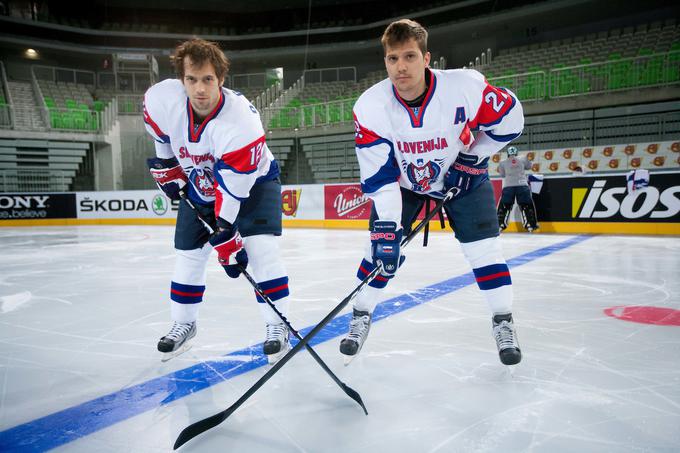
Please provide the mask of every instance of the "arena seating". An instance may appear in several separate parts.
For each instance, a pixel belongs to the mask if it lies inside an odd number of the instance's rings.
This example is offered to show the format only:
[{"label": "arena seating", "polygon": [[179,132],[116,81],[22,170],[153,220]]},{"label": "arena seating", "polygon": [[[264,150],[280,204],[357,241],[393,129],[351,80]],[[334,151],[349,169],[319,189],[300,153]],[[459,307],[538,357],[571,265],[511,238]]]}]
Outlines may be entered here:
[{"label": "arena seating", "polygon": [[4,91],[4,87],[0,86],[0,128],[4,127],[8,127],[11,125],[11,121],[9,113],[9,109],[5,98]]},{"label": "arena seating", "polygon": [[70,142],[51,140],[24,140],[0,139],[0,191],[68,191],[75,177],[87,154],[90,144],[82,142]]},{"label": "arena seating", "polygon": [[672,18],[663,23],[659,22],[609,30],[587,35],[500,50],[498,55],[488,64],[476,66],[492,83],[512,89],[521,100],[536,100],[575,95],[677,83],[680,79],[680,29]]},{"label": "arena seating", "polygon": [[359,95],[368,88],[386,77],[384,70],[370,72],[363,78],[358,81],[338,81],[318,83],[306,83],[304,89],[284,107],[279,109],[272,115],[268,125],[268,129],[284,129],[321,126],[347,123],[352,121],[352,108]]},{"label": "arena seating", "polygon": [[[678,169],[680,165],[680,141],[665,141],[664,142],[636,143],[616,145],[553,149],[542,149],[520,152],[519,156],[525,156],[532,164],[532,172],[547,175],[579,173],[606,172],[615,172],[643,168],[653,171],[657,170]],[[498,176],[498,163],[507,157],[504,152],[493,155],[488,169],[491,176]]]},{"label": "arena seating", "polygon": [[102,112],[105,103],[93,99],[92,92],[94,87],[86,85],[67,82],[58,82],[38,79],[38,84],[42,93],[44,102],[49,112],[50,126],[54,129],[70,129],[86,131],[95,131],[100,127],[96,112]]}]

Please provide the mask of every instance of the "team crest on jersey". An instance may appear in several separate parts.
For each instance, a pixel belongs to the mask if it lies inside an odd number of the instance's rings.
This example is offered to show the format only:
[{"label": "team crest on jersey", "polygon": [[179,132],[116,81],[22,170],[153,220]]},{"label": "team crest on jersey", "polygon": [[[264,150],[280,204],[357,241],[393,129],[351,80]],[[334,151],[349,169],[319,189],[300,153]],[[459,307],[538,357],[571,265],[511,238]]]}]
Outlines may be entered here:
[{"label": "team crest on jersey", "polygon": [[429,161],[423,165],[423,159],[418,159],[416,164],[410,163],[405,168],[407,176],[412,185],[412,190],[418,192],[428,192],[431,188],[431,182],[436,181],[441,172],[441,166],[437,163],[433,161]]},{"label": "team crest on jersey", "polygon": [[205,168],[194,168],[190,174],[189,179],[193,188],[202,199],[211,198],[215,196],[214,179],[211,169]]}]

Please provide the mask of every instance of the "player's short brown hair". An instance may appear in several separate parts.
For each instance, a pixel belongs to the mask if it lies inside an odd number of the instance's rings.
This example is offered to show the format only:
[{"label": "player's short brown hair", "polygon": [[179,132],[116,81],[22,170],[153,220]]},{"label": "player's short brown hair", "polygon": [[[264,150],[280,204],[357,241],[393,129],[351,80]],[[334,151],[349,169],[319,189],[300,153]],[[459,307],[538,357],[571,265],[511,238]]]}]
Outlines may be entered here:
[{"label": "player's short brown hair", "polygon": [[197,38],[186,41],[181,44],[175,49],[174,58],[174,65],[177,73],[182,80],[185,74],[184,61],[184,57],[189,57],[193,65],[200,67],[209,62],[215,70],[215,74],[219,80],[224,80],[229,70],[229,61],[220,48],[217,43],[212,42]]},{"label": "player's short brown hair", "polygon": [[414,38],[424,56],[427,52],[427,45],[428,33],[422,25],[415,21],[408,19],[400,19],[390,24],[385,30],[382,36],[381,41],[384,50],[386,51],[387,46],[393,47],[393,46],[404,43]]}]

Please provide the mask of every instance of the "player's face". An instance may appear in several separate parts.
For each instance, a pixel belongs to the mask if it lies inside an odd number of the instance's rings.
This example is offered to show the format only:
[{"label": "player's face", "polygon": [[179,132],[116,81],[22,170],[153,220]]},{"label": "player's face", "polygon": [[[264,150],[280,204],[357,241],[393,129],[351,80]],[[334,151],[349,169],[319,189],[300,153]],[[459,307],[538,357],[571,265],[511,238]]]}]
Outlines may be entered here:
[{"label": "player's face", "polygon": [[426,87],[424,70],[429,65],[430,59],[430,54],[428,51],[424,56],[414,38],[407,41],[391,46],[386,46],[385,59],[386,68],[390,79],[400,96],[406,100],[413,100],[423,93]]},{"label": "player's face", "polygon": [[204,117],[211,113],[219,102],[220,96],[220,91],[223,80],[219,80],[215,73],[214,67],[210,63],[206,63],[199,67],[195,66],[189,57],[184,57],[184,76],[183,83],[193,109],[198,116]]}]

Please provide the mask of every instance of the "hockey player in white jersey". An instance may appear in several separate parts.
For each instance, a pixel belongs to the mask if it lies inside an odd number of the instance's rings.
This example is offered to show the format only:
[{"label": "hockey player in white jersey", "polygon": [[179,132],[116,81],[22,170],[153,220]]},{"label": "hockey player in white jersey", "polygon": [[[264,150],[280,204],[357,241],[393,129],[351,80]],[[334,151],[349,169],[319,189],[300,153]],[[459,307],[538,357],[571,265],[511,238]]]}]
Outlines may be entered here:
[{"label": "hockey player in white jersey", "polygon": [[[172,328],[157,344],[166,359],[186,350],[189,340],[196,335],[198,311],[206,286],[207,260],[213,248],[217,251],[219,262],[230,277],[237,278],[240,273],[239,266],[249,266],[253,276],[281,313],[286,315],[288,310],[288,277],[281,259],[276,236],[281,236],[281,217],[279,167],[267,145],[258,112],[244,96],[222,86],[228,70],[228,61],[217,44],[194,38],[176,48],[174,61],[179,77],[157,83],[148,90],[144,98],[144,120],[147,131],[155,139],[156,157],[149,160],[150,171],[156,183],[171,199],[180,200],[174,239],[176,254],[175,268],[170,289]],[[272,363],[289,348],[289,332],[276,313],[257,297],[267,327],[263,351]],[[204,218],[211,219],[215,233],[211,236],[181,194],[186,195]]]},{"label": "hockey player in white jersey", "polygon": [[389,24],[381,40],[385,54],[385,64],[389,78],[374,85],[361,95],[354,107],[356,153],[360,167],[362,190],[374,201],[370,223],[370,241],[356,275],[361,280],[381,262],[384,269],[355,299],[348,335],[341,341],[340,350],[348,360],[360,351],[368,335],[372,313],[381,296],[381,291],[394,276],[403,260],[400,250],[400,240],[411,231],[412,224],[426,201],[443,196],[443,192],[453,187],[456,196],[443,207],[492,314],[492,330],[502,364],[519,364],[521,356],[512,315],[513,294],[509,269],[502,255],[493,191],[488,176],[488,158],[521,134],[524,122],[522,108],[514,94],[508,90],[491,86],[479,72],[472,70],[435,70],[429,68],[430,54],[427,50],[427,31],[417,22],[404,19]]},{"label": "hockey player in white jersey", "polygon": [[506,149],[508,157],[499,164],[499,173],[503,180],[503,186],[501,198],[498,204],[497,212],[500,229],[506,230],[509,215],[516,200],[521,212],[523,226],[527,231],[532,232],[539,228],[537,220],[535,205],[534,205],[526,171],[531,168],[531,164],[525,156],[518,156],[518,151],[517,147],[511,146]]}]

